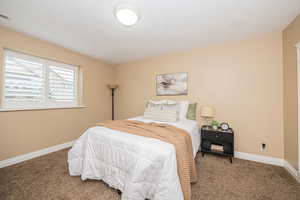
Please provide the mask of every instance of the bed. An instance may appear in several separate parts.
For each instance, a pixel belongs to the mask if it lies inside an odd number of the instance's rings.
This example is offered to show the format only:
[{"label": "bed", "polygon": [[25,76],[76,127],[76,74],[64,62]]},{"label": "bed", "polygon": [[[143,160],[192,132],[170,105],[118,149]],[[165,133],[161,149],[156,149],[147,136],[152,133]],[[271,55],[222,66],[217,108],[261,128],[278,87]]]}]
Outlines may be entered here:
[{"label": "bed", "polygon": [[[182,200],[184,199],[180,184],[179,178],[177,172],[176,153],[173,145],[156,139],[139,136],[98,126],[95,126],[87,130],[74,144],[72,148],[68,153],[69,174],[73,176],[81,176],[81,180],[91,179],[102,180],[111,187],[122,191],[122,200],[141,200],[145,199],[158,200]],[[175,122],[168,122],[166,123],[185,130],[190,134],[192,141],[194,159],[198,150],[200,143],[199,127],[197,121],[185,119]],[[148,123],[152,122],[161,123],[161,122],[145,119],[142,117],[136,117],[128,120],[135,120]]]}]

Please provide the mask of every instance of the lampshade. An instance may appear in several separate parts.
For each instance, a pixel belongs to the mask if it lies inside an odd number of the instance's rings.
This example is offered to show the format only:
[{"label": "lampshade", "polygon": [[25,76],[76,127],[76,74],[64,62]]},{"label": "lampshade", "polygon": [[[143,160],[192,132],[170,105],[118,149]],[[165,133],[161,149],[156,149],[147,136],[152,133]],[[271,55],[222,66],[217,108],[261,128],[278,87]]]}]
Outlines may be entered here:
[{"label": "lampshade", "polygon": [[210,106],[202,106],[201,111],[200,113],[201,117],[207,118],[214,117],[214,108]]},{"label": "lampshade", "polygon": [[107,86],[109,87],[107,88],[114,89],[118,88],[118,85],[116,84],[108,84]]}]

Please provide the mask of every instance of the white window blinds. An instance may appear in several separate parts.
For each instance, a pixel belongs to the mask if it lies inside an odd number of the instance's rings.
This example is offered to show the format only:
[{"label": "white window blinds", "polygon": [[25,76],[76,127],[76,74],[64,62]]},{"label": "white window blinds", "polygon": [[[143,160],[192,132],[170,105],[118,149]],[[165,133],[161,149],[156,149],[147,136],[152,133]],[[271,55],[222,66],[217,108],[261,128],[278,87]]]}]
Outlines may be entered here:
[{"label": "white window blinds", "polygon": [[4,81],[2,105],[3,108],[34,108],[39,107],[43,108],[54,107],[77,106],[78,97],[77,92],[78,78],[78,67],[32,56],[26,55],[25,54],[8,50],[5,50],[4,67]]},{"label": "white window blinds", "polygon": [[17,57],[10,53],[7,53],[5,58],[4,83],[4,97],[5,103],[10,104],[18,104],[23,103],[34,104],[43,102],[44,77],[43,68],[43,64],[40,62],[27,59],[22,56]]},{"label": "white window blinds", "polygon": [[76,79],[76,72],[75,68],[65,68],[54,66],[49,66],[49,98],[51,101],[64,102],[72,102],[77,99],[76,98],[76,83],[75,85]]}]

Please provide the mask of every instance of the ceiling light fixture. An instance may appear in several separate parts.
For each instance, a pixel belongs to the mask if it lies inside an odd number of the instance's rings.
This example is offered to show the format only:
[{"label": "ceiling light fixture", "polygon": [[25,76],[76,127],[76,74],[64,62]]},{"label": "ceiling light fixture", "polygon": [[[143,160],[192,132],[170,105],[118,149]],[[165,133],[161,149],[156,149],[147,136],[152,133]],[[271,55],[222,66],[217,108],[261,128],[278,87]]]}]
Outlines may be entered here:
[{"label": "ceiling light fixture", "polygon": [[136,24],[139,19],[138,11],[133,7],[128,5],[120,5],[115,8],[114,13],[115,16],[120,23],[126,26],[131,26],[135,24]]}]

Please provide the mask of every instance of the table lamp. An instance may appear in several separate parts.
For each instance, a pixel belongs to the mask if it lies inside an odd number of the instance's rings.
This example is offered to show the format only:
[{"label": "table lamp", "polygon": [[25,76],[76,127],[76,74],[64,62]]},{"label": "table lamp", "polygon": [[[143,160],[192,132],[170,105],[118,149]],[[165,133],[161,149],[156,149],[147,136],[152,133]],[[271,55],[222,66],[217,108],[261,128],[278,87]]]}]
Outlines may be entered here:
[{"label": "table lamp", "polygon": [[205,119],[206,125],[209,125],[209,119],[214,117],[215,111],[213,107],[211,106],[202,106],[201,109],[200,115]]}]

